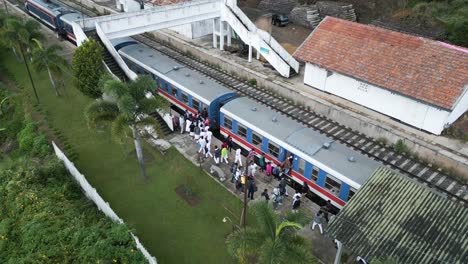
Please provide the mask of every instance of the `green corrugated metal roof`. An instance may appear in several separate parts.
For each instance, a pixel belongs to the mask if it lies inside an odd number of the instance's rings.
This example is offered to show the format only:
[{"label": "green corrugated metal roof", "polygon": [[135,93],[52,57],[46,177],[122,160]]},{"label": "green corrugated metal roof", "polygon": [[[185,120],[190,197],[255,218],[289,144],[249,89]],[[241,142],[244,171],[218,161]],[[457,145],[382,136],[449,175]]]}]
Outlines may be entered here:
[{"label": "green corrugated metal roof", "polygon": [[468,209],[433,192],[424,186],[405,178],[390,170],[382,167],[376,170],[368,181],[341,211],[330,225],[328,231],[330,235],[343,243],[345,248],[369,260],[375,257],[393,256],[399,263],[429,263],[433,264],[442,263],[459,264],[468,263]]}]

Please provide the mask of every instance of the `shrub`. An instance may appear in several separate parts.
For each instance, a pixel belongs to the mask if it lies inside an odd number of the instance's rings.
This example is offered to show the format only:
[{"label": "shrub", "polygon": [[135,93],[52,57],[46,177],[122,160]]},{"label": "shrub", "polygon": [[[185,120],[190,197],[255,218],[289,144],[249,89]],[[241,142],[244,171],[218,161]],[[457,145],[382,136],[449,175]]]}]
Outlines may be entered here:
[{"label": "shrub", "polygon": [[37,127],[33,122],[27,121],[23,129],[19,132],[18,137],[18,141],[21,153],[27,154],[31,156],[37,156],[42,157],[46,156],[49,152],[49,147],[48,142],[45,136],[36,132]]},{"label": "shrub", "polygon": [[409,153],[410,153],[408,146],[405,144],[403,140],[399,139],[394,145],[393,147],[396,153],[397,152],[398,154]]},{"label": "shrub", "polygon": [[248,84],[252,86],[256,86],[257,84],[257,80],[254,78],[248,80]]},{"label": "shrub", "polygon": [[75,51],[73,58],[73,68],[75,79],[75,86],[84,94],[90,97],[96,98],[100,97],[102,93],[100,89],[98,84],[100,78],[104,71],[102,59],[102,48],[99,43],[91,39],[91,40],[86,41],[79,47]]}]

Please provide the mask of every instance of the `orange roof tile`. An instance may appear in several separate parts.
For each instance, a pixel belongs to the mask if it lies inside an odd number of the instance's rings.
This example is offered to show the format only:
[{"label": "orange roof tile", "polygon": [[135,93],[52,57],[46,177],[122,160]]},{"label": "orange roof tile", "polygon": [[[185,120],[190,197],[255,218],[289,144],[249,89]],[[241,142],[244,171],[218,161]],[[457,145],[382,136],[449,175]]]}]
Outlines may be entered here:
[{"label": "orange roof tile", "polygon": [[323,68],[356,78],[377,86],[447,109],[453,109],[455,103],[462,93],[465,85],[468,85],[468,49],[441,42],[392,31],[368,25],[361,24],[327,16],[295,52],[294,57],[299,60],[317,65]]}]

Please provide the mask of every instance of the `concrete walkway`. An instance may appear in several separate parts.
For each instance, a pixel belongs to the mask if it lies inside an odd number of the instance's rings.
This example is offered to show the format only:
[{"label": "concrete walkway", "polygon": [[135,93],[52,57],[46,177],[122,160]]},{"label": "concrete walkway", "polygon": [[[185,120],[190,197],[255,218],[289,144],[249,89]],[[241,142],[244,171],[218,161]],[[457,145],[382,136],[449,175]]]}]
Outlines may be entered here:
[{"label": "concrete walkway", "polygon": [[[166,138],[176,149],[197,166],[201,165],[205,172],[210,175],[223,186],[234,195],[243,201],[244,193],[236,193],[235,188],[235,184],[230,182],[230,174],[229,170],[230,164],[222,163],[216,165],[212,158],[207,158],[200,165],[198,161],[197,144],[187,133],[183,134],[177,132],[170,135]],[[309,225],[300,230],[299,234],[310,240],[312,244],[311,250],[313,255],[317,257],[322,263],[333,263],[336,254],[336,250],[332,239],[327,237],[326,232],[326,228],[327,224],[324,224],[325,235],[321,235],[317,226],[314,232],[311,230]],[[254,201],[259,199],[264,200],[260,193],[267,188],[271,198],[272,189],[278,186],[279,181],[274,179],[269,182],[266,181],[263,172],[257,171],[255,177],[258,190],[254,195]],[[287,191],[289,195],[278,208],[278,213],[282,214],[292,209],[292,196],[296,191],[288,186]],[[303,197],[301,200],[301,209],[311,216],[319,210],[319,206],[308,199]],[[220,168],[225,175],[226,180],[220,181],[218,177],[218,169],[212,169],[213,166]],[[220,146],[222,142],[213,136],[211,148],[212,153],[215,145]],[[230,163],[234,161],[234,149],[229,155],[229,159]],[[246,158],[242,156],[242,164],[246,165]]]}]

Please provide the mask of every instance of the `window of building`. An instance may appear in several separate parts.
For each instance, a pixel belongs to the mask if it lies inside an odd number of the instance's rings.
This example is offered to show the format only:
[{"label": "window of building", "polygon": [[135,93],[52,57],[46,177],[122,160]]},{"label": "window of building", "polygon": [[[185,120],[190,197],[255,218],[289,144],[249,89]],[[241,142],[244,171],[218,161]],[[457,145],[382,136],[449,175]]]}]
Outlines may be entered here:
[{"label": "window of building", "polygon": [[178,98],[178,93],[177,88],[173,87],[172,87],[171,91],[173,92],[171,92],[174,97],[177,98]]},{"label": "window of building", "polygon": [[224,116],[224,127],[225,127],[230,130],[232,130],[232,119],[228,118],[229,117]]},{"label": "window of building", "polygon": [[280,151],[279,147],[275,144],[271,142],[269,142],[268,145],[268,150],[269,154],[270,154],[275,157],[277,158],[279,155],[279,151]]},{"label": "window of building", "polygon": [[338,193],[341,187],[341,182],[338,180],[334,178],[330,175],[327,174],[326,180],[325,183],[325,188],[327,189],[336,195],[338,195]]},{"label": "window of building", "polygon": [[348,201],[353,197],[356,192],[356,189],[352,188],[350,188],[348,196],[348,200],[347,198]]},{"label": "window of building", "polygon": [[247,131],[246,127],[245,127],[242,125],[238,124],[238,135],[239,135],[245,138],[247,137]]},{"label": "window of building", "polygon": [[182,100],[183,102],[188,105],[188,95],[184,93],[181,94]]},{"label": "window of building", "polygon": [[254,145],[261,146],[262,142],[262,140],[261,136],[254,132],[252,132],[252,142]]},{"label": "window of building", "polygon": [[319,174],[319,170],[318,168],[314,166],[312,169],[312,173],[311,178],[313,181],[317,182]]},{"label": "window of building", "polygon": [[298,163],[298,172],[303,175],[304,175],[306,163],[305,160],[298,158],[299,162]]}]

